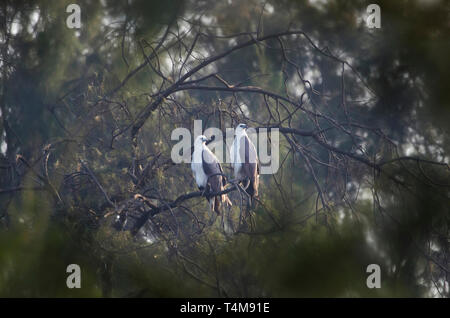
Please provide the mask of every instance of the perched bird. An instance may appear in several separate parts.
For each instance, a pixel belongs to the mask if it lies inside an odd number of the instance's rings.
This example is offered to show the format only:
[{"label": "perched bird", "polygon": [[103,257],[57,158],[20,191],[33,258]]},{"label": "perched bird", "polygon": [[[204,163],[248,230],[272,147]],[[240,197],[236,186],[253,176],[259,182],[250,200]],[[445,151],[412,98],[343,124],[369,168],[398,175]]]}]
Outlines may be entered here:
[{"label": "perched bird", "polygon": [[247,180],[245,191],[250,195],[251,200],[258,195],[259,179],[260,170],[258,158],[255,146],[249,138],[246,132],[248,126],[245,124],[239,124],[235,130],[235,137],[230,150],[231,159],[234,170],[234,175],[236,179]]},{"label": "perched bird", "polygon": [[[222,168],[217,158],[206,145],[207,139],[205,135],[200,135],[195,139],[194,146],[194,150],[192,155],[191,168],[193,172],[195,180],[200,190],[204,191],[207,196],[209,192],[215,193],[224,190],[224,186],[226,182],[224,177]],[[207,197],[211,210],[215,211],[218,214],[220,214],[220,206],[222,202],[231,206],[231,202],[226,194],[213,197]]]}]

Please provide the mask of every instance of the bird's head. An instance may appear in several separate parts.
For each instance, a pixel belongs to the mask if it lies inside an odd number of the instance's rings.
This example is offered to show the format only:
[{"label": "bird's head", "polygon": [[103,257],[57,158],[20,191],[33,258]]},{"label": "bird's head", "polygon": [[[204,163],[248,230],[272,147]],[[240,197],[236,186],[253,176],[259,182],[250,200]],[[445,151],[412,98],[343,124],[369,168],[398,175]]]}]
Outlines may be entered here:
[{"label": "bird's head", "polygon": [[246,124],[242,123],[240,123],[236,128],[236,135],[238,135],[246,131],[248,127]]},{"label": "bird's head", "polygon": [[195,143],[197,145],[201,145],[206,143],[208,139],[207,138],[205,135],[200,135],[196,138]]}]

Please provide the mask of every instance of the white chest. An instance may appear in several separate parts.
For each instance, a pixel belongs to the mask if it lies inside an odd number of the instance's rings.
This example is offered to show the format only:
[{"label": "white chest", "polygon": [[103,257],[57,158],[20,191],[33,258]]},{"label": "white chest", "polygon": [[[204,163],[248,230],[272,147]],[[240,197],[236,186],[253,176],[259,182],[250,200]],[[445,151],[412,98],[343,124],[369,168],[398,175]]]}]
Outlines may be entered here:
[{"label": "white chest", "polygon": [[196,148],[193,153],[192,159],[191,166],[192,171],[197,184],[200,187],[206,187],[207,181],[208,178],[204,172],[202,162],[202,149],[198,150]]},{"label": "white chest", "polygon": [[237,136],[234,140],[231,149],[231,155],[232,165],[234,169],[235,178],[236,177],[238,177],[240,173],[242,166],[242,160],[240,154],[240,144],[241,144],[240,140],[241,136]]}]

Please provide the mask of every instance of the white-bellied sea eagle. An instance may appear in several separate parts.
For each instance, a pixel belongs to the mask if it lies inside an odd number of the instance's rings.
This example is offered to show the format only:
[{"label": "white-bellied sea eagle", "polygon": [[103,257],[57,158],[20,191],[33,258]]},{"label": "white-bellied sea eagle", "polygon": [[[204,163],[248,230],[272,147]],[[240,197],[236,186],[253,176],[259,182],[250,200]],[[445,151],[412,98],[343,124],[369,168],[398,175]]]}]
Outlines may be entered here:
[{"label": "white-bellied sea eagle", "polygon": [[231,159],[234,170],[235,179],[248,180],[242,184],[247,185],[245,190],[249,195],[251,199],[258,196],[259,180],[260,168],[256,149],[254,145],[247,135],[246,131],[248,127],[246,124],[239,124],[235,130],[235,137],[230,150]]},{"label": "white-bellied sea eagle", "polygon": [[223,176],[223,170],[217,158],[206,145],[207,137],[202,134],[195,139],[191,163],[191,168],[193,172],[195,180],[200,190],[204,191],[207,197],[211,210],[215,211],[218,214],[220,214],[220,206],[222,202],[231,206],[231,202],[226,194],[218,195],[220,196],[209,197],[207,193],[216,193],[223,190],[226,183],[225,179]]}]

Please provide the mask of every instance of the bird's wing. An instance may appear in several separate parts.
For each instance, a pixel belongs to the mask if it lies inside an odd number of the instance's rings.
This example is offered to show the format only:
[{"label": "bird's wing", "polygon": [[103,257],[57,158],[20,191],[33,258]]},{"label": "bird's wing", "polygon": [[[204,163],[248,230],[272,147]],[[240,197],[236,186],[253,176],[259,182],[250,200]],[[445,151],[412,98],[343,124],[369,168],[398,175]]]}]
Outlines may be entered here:
[{"label": "bird's wing", "polygon": [[209,181],[212,191],[215,192],[222,190],[222,177],[223,171],[221,166],[217,158],[209,149],[205,148],[202,153],[202,163],[203,169],[206,175],[209,179]]},{"label": "bird's wing", "polygon": [[219,162],[217,158],[210,150],[206,148],[206,149],[203,150],[202,155],[202,165],[206,175],[209,176],[213,174],[220,173],[222,173],[222,169]]},{"label": "bird's wing", "polygon": [[245,136],[241,137],[239,150],[240,154],[241,160],[244,164],[243,166],[245,175],[250,178],[255,177],[259,174],[259,164],[256,149],[254,145],[249,138],[245,135]]},{"label": "bird's wing", "polygon": [[242,141],[241,148],[243,149],[242,154],[245,160],[242,168],[244,176],[248,177],[250,182],[247,187],[246,191],[252,198],[258,196],[259,180],[259,163],[255,146],[247,136],[242,136]]}]

